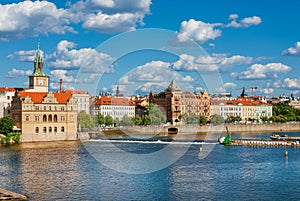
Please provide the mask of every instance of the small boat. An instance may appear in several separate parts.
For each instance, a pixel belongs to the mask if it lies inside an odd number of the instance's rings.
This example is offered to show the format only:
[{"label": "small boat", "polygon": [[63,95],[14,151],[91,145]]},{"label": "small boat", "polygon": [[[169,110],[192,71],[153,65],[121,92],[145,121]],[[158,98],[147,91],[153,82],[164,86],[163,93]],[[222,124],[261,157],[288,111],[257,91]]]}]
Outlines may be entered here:
[{"label": "small boat", "polygon": [[282,137],[278,134],[272,134],[270,137],[270,139],[274,140],[278,140]]}]

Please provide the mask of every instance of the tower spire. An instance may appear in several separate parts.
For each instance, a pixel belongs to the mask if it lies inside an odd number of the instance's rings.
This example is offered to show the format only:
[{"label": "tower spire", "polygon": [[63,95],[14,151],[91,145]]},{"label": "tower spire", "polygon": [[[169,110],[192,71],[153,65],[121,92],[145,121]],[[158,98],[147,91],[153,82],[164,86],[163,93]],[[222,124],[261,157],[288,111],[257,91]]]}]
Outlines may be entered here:
[{"label": "tower spire", "polygon": [[34,76],[46,76],[46,75],[43,71],[43,60],[42,53],[40,49],[40,40],[38,40],[38,48],[34,57],[34,72],[31,74]]}]

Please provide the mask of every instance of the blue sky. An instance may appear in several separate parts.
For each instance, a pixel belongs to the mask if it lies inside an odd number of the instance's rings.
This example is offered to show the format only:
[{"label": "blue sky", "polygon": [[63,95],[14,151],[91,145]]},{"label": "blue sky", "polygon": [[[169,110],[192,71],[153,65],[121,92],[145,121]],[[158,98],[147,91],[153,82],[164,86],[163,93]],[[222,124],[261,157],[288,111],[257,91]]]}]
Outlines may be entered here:
[{"label": "blue sky", "polygon": [[[254,95],[270,96],[288,95],[292,92],[299,97],[300,89],[299,58],[300,54],[300,30],[298,26],[300,17],[297,13],[300,6],[300,2],[292,0],[280,1],[262,1],[254,0],[248,1],[232,0],[228,1],[212,0],[207,1],[197,0],[184,1],[180,0],[70,0],[26,1],[0,0],[0,87],[28,87],[28,77],[33,71],[33,58],[39,39],[44,56],[44,72],[50,76],[52,90],[57,90],[61,77],[64,81],[64,88],[83,88],[94,94],[100,91],[115,91],[117,84],[120,88],[121,93],[148,93],[150,89],[157,91],[163,90],[172,79],[176,79],[181,86],[186,85],[189,90],[196,91],[207,90],[211,93],[225,92],[232,92],[235,96],[240,94],[243,86],[247,88],[249,95],[251,86],[259,86]],[[138,40],[127,40],[123,35],[148,28],[152,28],[172,31],[177,45],[186,44],[188,40],[193,40],[201,49],[201,53],[193,55],[189,50],[174,54],[162,49],[133,51],[116,58],[116,54],[110,50],[112,45],[117,46],[114,51],[123,50],[123,46],[134,46]],[[216,82],[214,78],[204,78],[211,71],[218,72],[221,76],[222,84],[217,87],[209,87],[207,82]],[[158,36],[154,34],[152,39],[151,30],[147,31],[151,33],[143,35],[149,43],[155,43]],[[79,74],[86,71],[90,73],[83,78]],[[118,41],[118,37],[126,40],[119,43],[113,42]]]}]

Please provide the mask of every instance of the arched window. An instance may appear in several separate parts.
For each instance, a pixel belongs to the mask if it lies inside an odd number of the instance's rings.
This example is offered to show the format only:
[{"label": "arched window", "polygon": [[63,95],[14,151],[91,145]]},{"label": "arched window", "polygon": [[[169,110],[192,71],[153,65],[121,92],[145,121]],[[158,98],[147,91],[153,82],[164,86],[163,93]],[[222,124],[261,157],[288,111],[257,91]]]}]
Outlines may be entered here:
[{"label": "arched window", "polygon": [[45,127],[43,127],[43,132],[46,133],[47,132],[47,128]]},{"label": "arched window", "polygon": [[54,133],[57,133],[57,127],[54,127]]},{"label": "arched window", "polygon": [[35,132],[38,133],[39,133],[39,127],[36,127]]},{"label": "arched window", "polygon": [[54,115],[54,122],[57,122],[57,115]]},{"label": "arched window", "polygon": [[49,115],[48,117],[48,121],[51,122],[52,122],[52,115]]},{"label": "arched window", "polygon": [[46,122],[47,120],[47,115],[43,115],[43,121]]},{"label": "arched window", "polygon": [[65,130],[63,126],[61,128],[61,132],[65,132],[63,131]]},{"label": "arched window", "polygon": [[48,131],[50,132],[48,133],[52,133],[52,127],[49,127]]}]

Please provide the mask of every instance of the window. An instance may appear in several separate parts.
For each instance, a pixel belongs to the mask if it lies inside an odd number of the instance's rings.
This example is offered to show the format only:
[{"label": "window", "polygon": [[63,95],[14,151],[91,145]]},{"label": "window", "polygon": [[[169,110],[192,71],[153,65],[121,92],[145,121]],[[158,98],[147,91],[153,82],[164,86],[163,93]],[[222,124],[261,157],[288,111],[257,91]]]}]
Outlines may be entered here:
[{"label": "window", "polygon": [[54,122],[57,122],[57,115],[54,115]]},{"label": "window", "polygon": [[39,127],[36,127],[35,130],[36,133],[39,133]]},{"label": "window", "polygon": [[65,116],[61,116],[61,121],[64,121],[65,120]]},{"label": "window", "polygon": [[45,127],[43,127],[43,132],[46,133],[47,132],[47,128]]},{"label": "window", "polygon": [[57,127],[54,127],[54,132],[57,133]]},{"label": "window", "polygon": [[61,132],[64,132],[64,127],[62,126],[61,128]]},{"label": "window", "polygon": [[48,121],[51,122],[52,122],[52,115],[49,115],[48,117]]},{"label": "window", "polygon": [[61,109],[62,111],[66,109],[62,106]]},{"label": "window", "polygon": [[49,106],[49,110],[51,110],[51,106]]},{"label": "window", "polygon": [[47,120],[47,116],[45,115],[43,115],[43,121],[46,122]]},{"label": "window", "polygon": [[39,116],[35,116],[35,121],[39,121]]},{"label": "window", "polygon": [[47,109],[45,105],[44,108],[45,111]]},{"label": "window", "polygon": [[26,121],[29,121],[29,116],[27,115],[26,117]]},{"label": "window", "polygon": [[52,133],[52,127],[49,127],[48,131],[49,129],[49,133]]},{"label": "window", "polygon": [[39,106],[35,106],[35,110],[39,110]]}]

